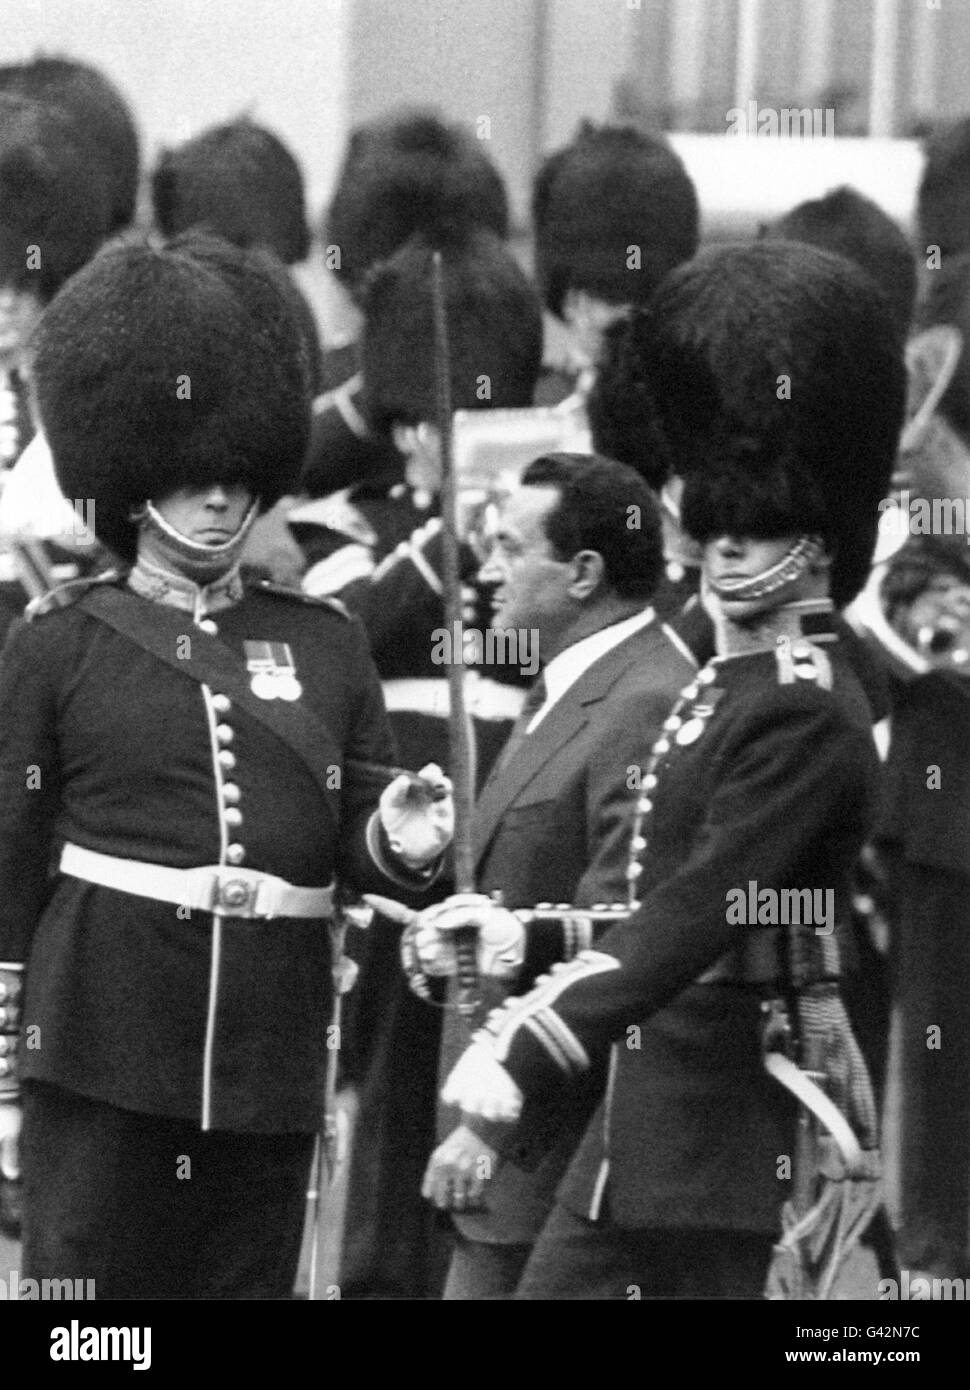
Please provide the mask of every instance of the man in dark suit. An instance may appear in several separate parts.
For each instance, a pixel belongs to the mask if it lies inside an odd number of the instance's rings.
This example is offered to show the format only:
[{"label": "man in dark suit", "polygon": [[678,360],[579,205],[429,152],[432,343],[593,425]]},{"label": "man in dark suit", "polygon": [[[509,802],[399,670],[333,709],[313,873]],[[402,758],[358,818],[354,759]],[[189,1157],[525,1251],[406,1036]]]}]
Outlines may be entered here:
[{"label": "man in dark suit", "polygon": [[[505,502],[481,580],[495,586],[493,622],[517,638],[519,658],[537,645],[543,671],[476,807],[474,829],[478,881],[484,893],[497,892],[510,907],[568,899],[587,906],[627,901],[626,860],[632,813],[631,775],[695,665],[689,651],[648,605],[663,567],[659,512],[655,497],[634,470],[606,458],[563,454],[539,458],[525,469],[518,490]],[[533,1173],[508,1162],[488,1181],[481,1210],[464,1211],[482,1195],[482,1173],[495,1167],[496,1153],[450,1109],[440,1116],[444,1139],[429,1163],[423,1190],[439,1208],[453,1210],[459,1239],[444,1297],[455,1299],[502,1297],[512,1292],[603,1082],[596,1077],[551,1131],[546,1114],[536,1110],[527,1148],[541,1160]],[[405,943],[429,974],[452,974],[455,958],[448,937],[428,925]],[[482,961],[484,1005],[497,1005],[508,991],[508,962],[485,940]],[[442,1053],[444,1076],[466,1041],[465,1028],[452,1010],[446,1017]],[[590,942],[580,931],[572,943],[574,953]]]}]

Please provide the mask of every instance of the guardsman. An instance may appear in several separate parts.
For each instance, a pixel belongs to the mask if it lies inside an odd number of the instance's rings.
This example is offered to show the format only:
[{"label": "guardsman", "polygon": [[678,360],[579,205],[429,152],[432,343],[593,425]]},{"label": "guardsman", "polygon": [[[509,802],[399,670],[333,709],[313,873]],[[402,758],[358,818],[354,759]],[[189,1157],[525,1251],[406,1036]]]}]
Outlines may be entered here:
[{"label": "guardsman", "polygon": [[514,915],[484,899],[426,911],[421,921],[446,931],[467,924],[533,961],[517,997],[490,1017],[447,1081],[442,1096],[492,1133],[489,1143],[515,1145],[513,1122],[526,1104],[563,1097],[609,1057],[609,1081],[520,1284],[519,1296],[581,1298],[760,1296],[782,1227],[781,1209],[798,1180],[815,1189],[820,1173],[795,1170],[796,1106],[779,1076],[788,1076],[828,1036],[831,1097],[849,1125],[836,1126],[857,1177],[871,1183],[876,1127],[871,1088],[839,997],[839,938],[849,910],[849,876],[876,813],[879,784],[869,705],[831,621],[834,607],[851,600],[865,580],[903,415],[905,388],[901,343],[861,271],[840,259],[802,246],[760,245],[710,250],[670,276],[651,307],[654,349],[651,391],[643,397],[675,472],[683,477],[682,520],[703,549],[704,595],[716,630],[716,655],[683,691],[658,740],[642,754],[640,788],[631,810],[628,913],[565,964],[566,946],[589,922],[589,913],[547,905]]},{"label": "guardsman", "polygon": [[536,403],[549,404],[577,389],[585,393],[598,360],[603,332],[635,306],[646,304],[666,273],[695,254],[699,237],[699,206],[694,186],[681,160],[665,139],[625,126],[600,126],[585,120],[571,143],[545,158],[533,184],[532,207],[537,281],[546,307],[567,329],[567,355],[561,372],[549,372],[542,381]]},{"label": "guardsman", "polygon": [[[433,110],[403,108],[357,127],[352,133],[322,231],[328,264],[353,305],[362,309],[368,274],[417,234],[433,234],[440,225],[489,231],[503,241],[508,235],[508,201],[502,176],[472,132],[458,123],[447,123]],[[348,340],[328,345],[323,361],[323,394],[314,401],[311,443],[302,476],[302,489],[312,497],[324,497],[355,483],[371,483],[401,468],[401,458],[389,436],[375,429],[363,406],[358,342]]]},{"label": "guardsman", "polygon": [[[27,352],[30,336],[47,304],[63,283],[92,256],[111,229],[111,186],[101,153],[68,110],[5,87],[31,69],[0,69],[0,500],[12,469],[35,433],[28,405]],[[69,567],[59,577],[74,577],[92,554],[69,549],[75,527],[69,509],[58,498],[54,516],[43,516],[32,534],[61,536],[44,557],[44,567],[60,562]],[[0,541],[0,635],[38,589],[25,587],[23,565],[7,539]],[[7,537],[12,528],[0,503],[0,533]]]},{"label": "guardsman", "polygon": [[450,835],[448,786],[398,777],[377,800],[373,764],[388,764],[393,744],[363,630],[340,609],[270,585],[245,586],[238,557],[252,519],[286,488],[303,455],[310,420],[306,352],[275,261],[215,239],[187,235],[161,251],[139,243],[106,248],[49,306],[37,340],[34,381],[41,419],[64,493],[91,499],[98,536],[123,565],[116,577],[55,593],[12,631],[0,662],[0,959],[4,999],[2,1136],[8,1152],[17,1128],[16,1083],[23,1085],[24,1267],[31,1277],[90,1277],[102,1298],[282,1298],[291,1294],[303,1224],[306,1181],[323,1102],[332,982],[330,935],[334,885],[402,884],[421,895]]}]

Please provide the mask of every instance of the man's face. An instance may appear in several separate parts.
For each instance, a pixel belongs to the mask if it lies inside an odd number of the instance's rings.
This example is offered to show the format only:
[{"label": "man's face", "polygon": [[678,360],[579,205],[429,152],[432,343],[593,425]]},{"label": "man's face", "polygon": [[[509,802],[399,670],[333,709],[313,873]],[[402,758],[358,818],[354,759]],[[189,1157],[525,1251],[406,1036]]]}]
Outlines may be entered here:
[{"label": "man's face", "polygon": [[10,286],[1,286],[0,291],[0,367],[5,368],[16,366],[33,331],[43,312],[43,306],[36,292]]},{"label": "man's face", "polygon": [[241,484],[213,484],[203,488],[182,487],[167,494],[155,503],[156,509],[166,522],[182,535],[193,541],[208,545],[220,545],[231,539],[239,529],[252,504],[252,494]]},{"label": "man's face", "polygon": [[550,486],[522,486],[511,493],[501,506],[494,530],[490,533],[488,556],[479,573],[480,582],[496,586],[493,598],[493,627],[500,629],[538,629],[546,650],[574,615],[575,605],[568,592],[575,578],[573,562],[557,559],[545,532],[545,519],[559,503],[558,489]]},{"label": "man's face", "polygon": [[[718,585],[725,580],[753,579],[783,560],[797,539],[793,536],[770,540],[723,536],[704,543],[703,551],[703,574],[705,586]],[[726,616],[737,621],[749,618],[785,603],[814,595],[817,585],[816,576],[810,571],[806,571],[784,588],[759,599],[733,599],[717,593],[716,601]]]}]

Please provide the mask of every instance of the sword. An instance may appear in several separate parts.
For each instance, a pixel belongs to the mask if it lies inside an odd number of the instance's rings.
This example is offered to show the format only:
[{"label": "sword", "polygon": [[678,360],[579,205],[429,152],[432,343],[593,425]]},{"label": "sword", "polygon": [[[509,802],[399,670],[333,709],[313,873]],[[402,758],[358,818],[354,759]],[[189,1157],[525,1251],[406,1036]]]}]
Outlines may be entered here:
[{"label": "sword", "polygon": [[[446,629],[451,632],[463,630],[457,495],[453,448],[453,426],[450,383],[450,362],[442,252],[434,251],[432,265],[432,289],[434,320],[434,362],[436,421],[440,438],[443,575]],[[454,815],[453,856],[455,892],[475,892],[475,867],[472,834],[473,796],[472,747],[466,706],[463,651],[452,651],[447,670],[449,697],[449,771],[453,786]],[[459,1015],[470,1022],[481,1004],[477,956],[477,930],[466,928],[455,934]]]}]

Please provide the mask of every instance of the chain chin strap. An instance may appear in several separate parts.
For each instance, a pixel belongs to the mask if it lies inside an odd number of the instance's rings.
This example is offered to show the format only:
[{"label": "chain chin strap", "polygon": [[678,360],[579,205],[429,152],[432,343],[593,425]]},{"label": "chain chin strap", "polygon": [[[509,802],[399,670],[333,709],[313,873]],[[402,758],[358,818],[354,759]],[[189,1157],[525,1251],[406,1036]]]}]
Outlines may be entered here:
[{"label": "chain chin strap", "polygon": [[735,579],[726,579],[718,583],[709,582],[711,590],[718,598],[739,601],[757,600],[770,596],[787,587],[818,563],[823,553],[823,545],[819,538],[805,535],[798,538],[781,560],[758,575],[749,578]]}]

